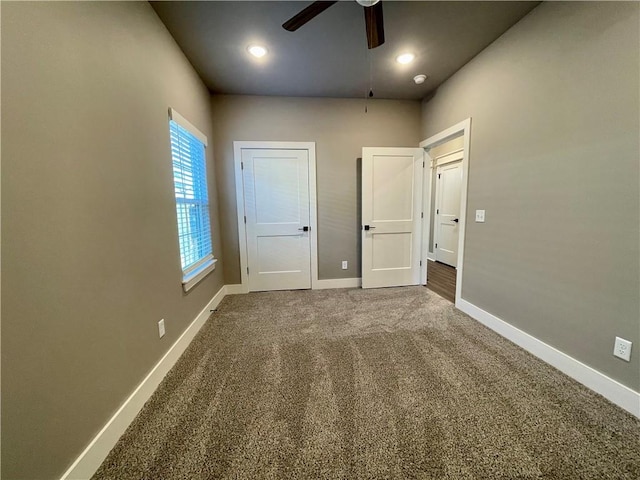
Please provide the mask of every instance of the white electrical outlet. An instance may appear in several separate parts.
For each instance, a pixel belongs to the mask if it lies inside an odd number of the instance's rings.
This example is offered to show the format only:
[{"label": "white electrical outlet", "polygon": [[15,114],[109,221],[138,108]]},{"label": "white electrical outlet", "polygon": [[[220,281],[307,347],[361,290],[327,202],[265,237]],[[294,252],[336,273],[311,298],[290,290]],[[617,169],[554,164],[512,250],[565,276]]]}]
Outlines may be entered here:
[{"label": "white electrical outlet", "polygon": [[630,361],[631,352],[632,346],[632,342],[618,337],[615,338],[614,350],[613,355],[627,361]]},{"label": "white electrical outlet", "polygon": [[158,323],[158,329],[159,337],[162,338],[165,334],[165,326],[164,319],[161,319]]},{"label": "white electrical outlet", "polygon": [[475,221],[480,223],[485,222],[485,210],[476,210],[476,212]]},{"label": "white electrical outlet", "polygon": [[347,260],[343,260],[342,263],[342,268],[343,270],[347,270],[348,268],[348,262]]}]

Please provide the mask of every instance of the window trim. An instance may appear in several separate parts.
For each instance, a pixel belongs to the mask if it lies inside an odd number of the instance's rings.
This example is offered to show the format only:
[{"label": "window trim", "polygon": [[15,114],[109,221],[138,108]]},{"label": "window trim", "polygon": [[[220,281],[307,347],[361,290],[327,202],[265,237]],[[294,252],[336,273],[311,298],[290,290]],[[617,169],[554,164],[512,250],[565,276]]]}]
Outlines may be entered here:
[{"label": "window trim", "polygon": [[170,106],[169,111],[169,119],[172,120],[182,127],[189,131],[191,133],[207,147],[208,143],[207,137],[198,129],[181,115],[172,108]]},{"label": "window trim", "polygon": [[196,285],[210,273],[215,270],[217,260],[211,255],[209,255],[183,273],[183,278],[182,282],[183,290],[187,292]]},{"label": "window trim", "polygon": [[[186,270],[182,270],[182,286],[185,293],[194,287],[210,273],[215,270],[217,261],[213,254],[209,254],[201,259],[196,263],[190,266]],[[177,112],[173,108],[169,107],[168,111],[169,119],[173,121],[196,137],[204,145],[205,149],[208,145],[207,137],[196,127]],[[174,196],[174,201],[176,204],[180,201]],[[171,155],[173,159],[173,151],[170,149]],[[205,154],[205,163],[206,161],[206,152]],[[175,178],[172,180],[175,182]]]}]

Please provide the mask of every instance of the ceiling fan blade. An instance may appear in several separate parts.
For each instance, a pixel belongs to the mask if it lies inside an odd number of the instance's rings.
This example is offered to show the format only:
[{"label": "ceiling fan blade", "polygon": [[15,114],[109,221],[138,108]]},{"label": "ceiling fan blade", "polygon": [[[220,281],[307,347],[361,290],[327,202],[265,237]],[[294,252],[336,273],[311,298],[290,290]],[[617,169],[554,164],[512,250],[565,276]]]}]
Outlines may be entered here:
[{"label": "ceiling fan blade", "polygon": [[368,48],[371,49],[375,48],[383,44],[385,40],[384,35],[383,17],[382,2],[379,2],[370,7],[364,7],[365,17]]},{"label": "ceiling fan blade", "polygon": [[285,30],[292,31],[296,30],[308,22],[328,8],[337,2],[337,0],[333,1],[315,1],[286,22],[282,25]]}]

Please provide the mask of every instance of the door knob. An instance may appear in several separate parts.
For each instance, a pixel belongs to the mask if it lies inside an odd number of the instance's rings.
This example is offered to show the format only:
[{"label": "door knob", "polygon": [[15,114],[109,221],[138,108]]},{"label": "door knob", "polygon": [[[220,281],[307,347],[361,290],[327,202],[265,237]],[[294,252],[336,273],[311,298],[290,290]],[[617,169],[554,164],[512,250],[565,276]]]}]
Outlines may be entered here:
[{"label": "door knob", "polygon": [[299,231],[303,231],[306,232],[310,230],[310,227],[308,226],[303,226],[302,228],[298,228]]},{"label": "door knob", "polygon": [[363,228],[366,232],[367,231],[371,229],[373,229],[377,228],[369,225],[364,225]]},{"label": "door knob", "polygon": [[458,220],[460,219],[457,218],[453,219],[453,221],[454,222],[458,223],[460,221]]}]

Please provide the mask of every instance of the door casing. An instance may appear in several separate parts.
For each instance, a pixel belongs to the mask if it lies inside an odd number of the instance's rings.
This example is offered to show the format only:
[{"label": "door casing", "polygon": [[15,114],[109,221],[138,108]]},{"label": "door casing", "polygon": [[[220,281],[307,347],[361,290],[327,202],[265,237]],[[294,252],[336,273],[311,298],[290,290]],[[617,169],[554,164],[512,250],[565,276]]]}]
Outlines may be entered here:
[{"label": "door casing", "polygon": [[311,254],[311,288],[316,290],[318,283],[317,232],[317,207],[315,142],[284,142],[262,141],[234,141],[234,161],[236,196],[239,247],[241,274],[241,283],[238,293],[249,293],[247,241],[246,234],[246,226],[244,222],[245,210],[245,197],[242,164],[242,151],[246,149],[258,149],[262,150],[275,149],[281,150],[286,149],[307,150],[309,162],[309,197],[310,219],[309,224],[310,228]]},{"label": "door casing", "polygon": [[[455,304],[458,308],[461,298],[464,260],[464,250],[466,222],[468,179],[469,155],[471,123],[470,117],[420,142],[419,146],[425,149],[425,158],[427,162],[432,163],[433,159],[429,154],[429,149],[444,143],[461,134],[463,135],[462,166],[461,199],[460,208],[460,226],[458,243]],[[428,240],[430,234],[431,183],[434,172],[434,168],[424,168],[425,177],[424,181],[425,189],[423,196],[423,210],[426,214],[423,220],[423,239],[428,239],[423,242],[423,258],[427,258]],[[423,260],[422,271],[422,281],[425,285],[427,281],[427,262]]]}]

